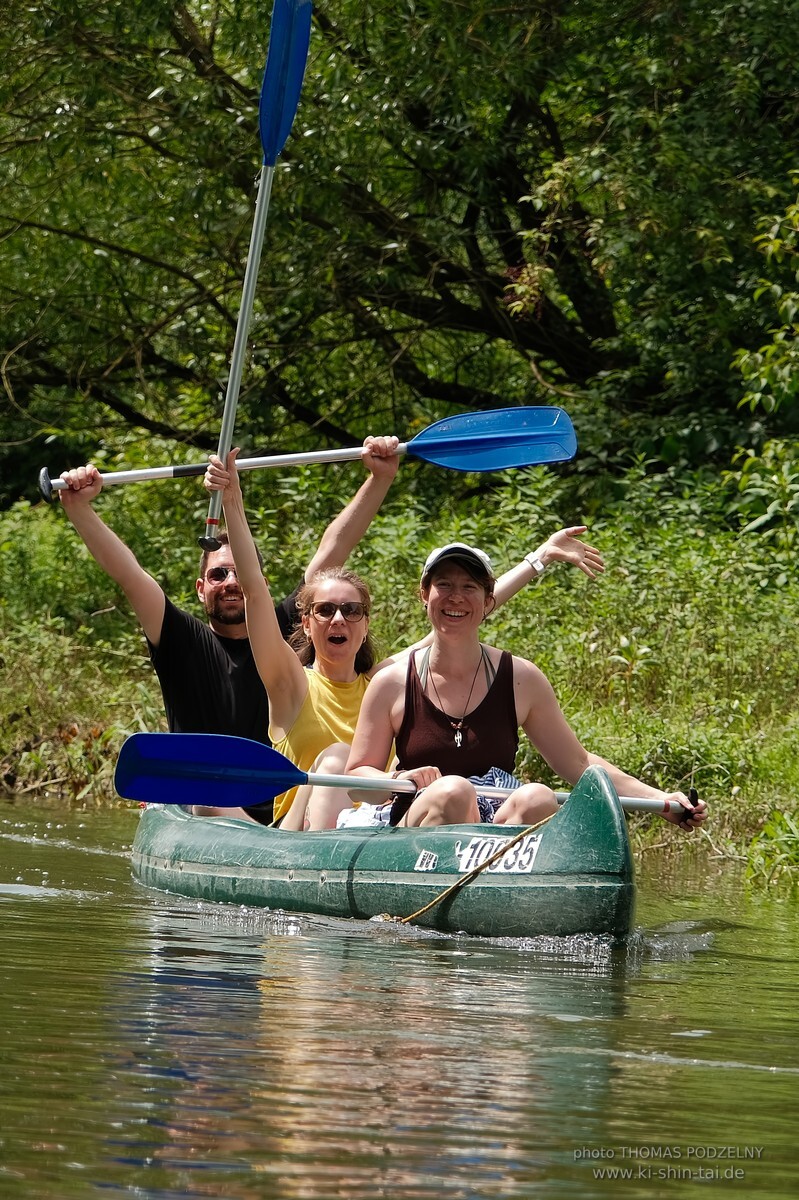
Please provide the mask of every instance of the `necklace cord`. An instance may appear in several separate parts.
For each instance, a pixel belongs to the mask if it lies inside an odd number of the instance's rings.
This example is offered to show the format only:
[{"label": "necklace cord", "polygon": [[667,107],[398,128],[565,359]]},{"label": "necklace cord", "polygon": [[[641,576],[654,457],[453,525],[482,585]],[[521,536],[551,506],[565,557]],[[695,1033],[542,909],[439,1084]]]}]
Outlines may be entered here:
[{"label": "necklace cord", "polygon": [[427,676],[433,689],[434,694],[438,703],[438,708],[450,723],[455,730],[460,731],[463,727],[464,721],[469,709],[469,705],[480,668],[484,661],[484,651],[481,646],[481,655],[476,668],[464,707],[463,715],[458,719],[452,717],[444,710],[443,705],[434,680],[432,668],[428,665]]}]

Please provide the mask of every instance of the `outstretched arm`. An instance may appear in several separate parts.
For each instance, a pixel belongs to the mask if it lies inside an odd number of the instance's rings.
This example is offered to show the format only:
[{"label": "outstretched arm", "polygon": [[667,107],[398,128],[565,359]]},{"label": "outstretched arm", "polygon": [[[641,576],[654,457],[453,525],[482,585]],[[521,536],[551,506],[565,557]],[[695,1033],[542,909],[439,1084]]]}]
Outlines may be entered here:
[{"label": "outstretched arm", "polygon": [[363,537],[385,498],[396,475],[399,461],[396,450],[400,442],[397,437],[369,437],[365,439],[362,457],[370,475],[346,507],[327,527],[316,552],[305,572],[305,581],[309,580],[319,571],[342,566]]},{"label": "outstretched arm", "polygon": [[588,765],[602,766],[608,773],[619,795],[651,799],[678,801],[684,811],[663,814],[664,819],[688,831],[700,826],[707,816],[703,800],[693,805],[682,792],[665,792],[644,783],[598,755],[588,752],[582,745],[563,714],[550,683],[539,669],[524,659],[514,658],[514,680],[519,721],[531,742],[539,751],[553,771],[574,786]]},{"label": "outstretched arm", "polygon": [[580,569],[592,580],[604,571],[604,563],[597,549],[579,540],[586,531],[586,525],[561,529],[552,535],[534,551],[524,557],[518,565],[502,575],[497,581],[494,594],[498,608],[532,581],[537,578],[554,562],[566,562]]},{"label": "outstretched arm", "polygon": [[[578,526],[559,530],[521,561],[517,566],[506,572],[496,580],[494,594],[495,603],[493,611],[510,599],[554,562],[566,562],[577,567],[592,579],[604,571],[604,563],[598,551],[593,547],[579,540],[588,527]],[[413,645],[391,655],[374,666],[369,674],[374,675],[392,664],[406,660],[411,653],[432,643],[432,633],[427,634]],[[533,564],[536,560],[540,564],[537,569]]]},{"label": "outstretched arm", "polygon": [[247,630],[258,671],[268,695],[270,707],[270,721],[275,730],[284,733],[293,725],[307,693],[307,683],[304,670],[297,656],[283,639],[267,582],[263,575],[245,513],[239,475],[235,463],[239,449],[230,450],[225,466],[216,455],[211,455],[204,482],[207,491],[222,491],[225,524],[240,586],[245,600]]},{"label": "outstretched arm", "polygon": [[69,486],[59,491],[60,499],[67,516],[98,565],[124,592],[133,609],[147,639],[156,647],[160,640],[165,609],[165,595],[158,582],[143,569],[130,549],[102,520],[93,508],[92,503],[102,489],[102,479],[100,473],[92,463],[64,473],[60,477]]}]

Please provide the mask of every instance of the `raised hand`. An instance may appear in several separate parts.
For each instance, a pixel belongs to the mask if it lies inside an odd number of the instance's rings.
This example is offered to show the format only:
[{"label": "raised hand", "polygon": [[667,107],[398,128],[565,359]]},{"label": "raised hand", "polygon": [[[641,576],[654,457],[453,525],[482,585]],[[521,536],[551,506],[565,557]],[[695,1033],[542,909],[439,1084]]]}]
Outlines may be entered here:
[{"label": "raised hand", "polygon": [[564,562],[576,567],[585,573],[589,578],[594,579],[605,570],[604,561],[596,548],[580,540],[588,528],[583,525],[560,529],[548,538],[535,553],[535,557],[540,558],[545,567],[554,562]]}]

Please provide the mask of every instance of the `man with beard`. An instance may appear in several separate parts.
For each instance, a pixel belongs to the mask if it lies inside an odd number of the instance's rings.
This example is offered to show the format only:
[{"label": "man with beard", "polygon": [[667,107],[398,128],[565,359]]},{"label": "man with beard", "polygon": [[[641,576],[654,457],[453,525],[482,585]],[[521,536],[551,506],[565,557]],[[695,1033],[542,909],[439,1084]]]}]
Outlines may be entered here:
[{"label": "man with beard", "polygon": [[[207,617],[207,623],[175,606],[157,581],[143,568],[127,545],[105,524],[91,505],[102,489],[102,479],[97,468],[90,464],[61,474],[68,486],[59,493],[65,512],[96,562],[122,588],[143,630],[162,692],[170,732],[221,733],[254,739],[268,744],[269,715],[267,697],[254,663],[245,620],[244,603],[226,533],[219,533],[220,549],[202,555],[195,591]],[[353,499],[327,528],[303,579],[309,580],[316,572],[343,565],[368,528],[387,493],[398,468],[397,437],[367,438],[364,443],[364,462],[370,474]],[[298,620],[294,601],[296,591],[275,606],[282,633],[287,638]],[[247,811],[265,824],[272,820],[272,801]]]}]

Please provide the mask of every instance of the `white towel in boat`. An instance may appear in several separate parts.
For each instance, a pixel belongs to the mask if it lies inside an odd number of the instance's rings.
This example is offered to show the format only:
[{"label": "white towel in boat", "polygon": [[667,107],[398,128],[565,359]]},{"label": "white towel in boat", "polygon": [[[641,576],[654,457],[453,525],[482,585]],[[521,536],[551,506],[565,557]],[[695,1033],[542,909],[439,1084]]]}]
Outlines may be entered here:
[{"label": "white towel in boat", "polygon": [[393,800],[379,805],[360,803],[358,807],[345,809],[337,817],[336,828],[388,826]]}]

